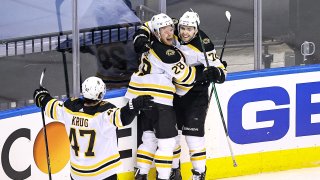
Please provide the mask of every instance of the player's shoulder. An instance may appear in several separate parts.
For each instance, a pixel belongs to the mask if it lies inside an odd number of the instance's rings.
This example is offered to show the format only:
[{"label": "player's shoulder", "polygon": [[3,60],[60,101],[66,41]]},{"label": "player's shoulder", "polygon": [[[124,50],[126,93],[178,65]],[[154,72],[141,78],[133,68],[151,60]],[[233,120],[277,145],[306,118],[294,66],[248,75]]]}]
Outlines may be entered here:
[{"label": "player's shoulder", "polygon": [[98,109],[97,107],[97,112],[103,112],[108,110],[109,109],[115,108],[117,107],[113,104],[107,101],[101,101],[99,104]]},{"label": "player's shoulder", "polygon": [[165,63],[172,64],[170,63],[175,63],[181,60],[181,55],[178,50],[174,47],[173,46],[169,46],[159,42],[160,41],[155,41],[152,45],[152,49],[149,51],[160,60]]},{"label": "player's shoulder", "polygon": [[84,102],[85,101],[81,98],[71,98],[67,99],[64,103],[64,107],[68,109],[73,112],[77,112],[79,109],[83,108]]},{"label": "player's shoulder", "polygon": [[206,52],[214,50],[214,45],[210,38],[201,30],[199,30],[199,32],[196,37],[192,40],[191,40],[189,44],[195,47],[201,51],[202,51],[202,46],[199,36],[200,34],[203,43],[204,49],[205,47]]},{"label": "player's shoulder", "polygon": [[87,105],[85,109],[84,106],[84,99],[80,98],[69,98],[71,99],[67,99],[64,103],[64,107],[73,112],[80,112],[85,113],[90,115],[94,115],[96,113],[100,113],[108,110],[109,109],[115,108],[117,107],[113,104],[109,102],[105,101],[101,101],[98,105],[94,106],[91,106],[89,109]]}]

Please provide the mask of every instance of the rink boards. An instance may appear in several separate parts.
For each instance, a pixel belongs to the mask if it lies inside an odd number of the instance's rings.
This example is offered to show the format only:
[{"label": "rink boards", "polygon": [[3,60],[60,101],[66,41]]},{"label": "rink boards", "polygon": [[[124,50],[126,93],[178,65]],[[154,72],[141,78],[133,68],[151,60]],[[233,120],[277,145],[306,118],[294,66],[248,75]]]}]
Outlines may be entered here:
[{"label": "rink boards", "polygon": [[[235,73],[230,73],[225,83],[221,85],[216,85],[217,90],[225,122],[227,126],[231,145],[238,167],[233,167],[232,159],[215,98],[214,94],[208,111],[206,123],[207,169],[207,175],[208,179],[236,176],[264,172],[306,167],[319,166],[320,160],[320,78],[320,65],[315,66],[283,68]],[[44,179],[48,177],[35,162],[34,153],[35,141],[42,128],[41,114],[36,106],[30,106],[19,109],[0,112],[0,146],[1,158],[0,179]],[[119,179],[131,179],[133,167],[135,163],[136,143],[136,122],[133,122],[129,127],[125,128],[119,141],[119,149],[122,153],[123,172]],[[57,171],[52,175],[54,179],[69,179],[69,164],[58,162],[68,156],[61,153],[59,144],[48,148],[56,153],[50,157],[52,160],[51,165]],[[183,176],[187,179],[191,174],[188,150],[182,137],[182,152],[181,159]],[[107,100],[117,105],[122,106],[126,103],[123,97],[126,89],[122,89],[107,95]],[[59,140],[61,133],[55,133],[53,137]],[[51,122],[50,118],[46,118],[47,124]],[[151,175],[154,176],[154,168]]]}]

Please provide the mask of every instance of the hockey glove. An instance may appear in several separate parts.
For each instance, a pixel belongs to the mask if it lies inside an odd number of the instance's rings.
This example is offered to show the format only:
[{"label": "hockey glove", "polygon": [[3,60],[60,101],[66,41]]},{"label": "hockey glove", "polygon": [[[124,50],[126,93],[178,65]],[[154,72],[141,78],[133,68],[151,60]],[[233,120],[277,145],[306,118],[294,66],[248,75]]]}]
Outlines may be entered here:
[{"label": "hockey glove", "polygon": [[137,38],[134,42],[134,48],[135,52],[139,53],[143,53],[149,51],[150,47],[151,47],[151,43],[150,43],[148,38],[144,36],[141,36]]},{"label": "hockey glove", "polygon": [[222,61],[222,65],[223,64],[225,68],[227,68],[227,64],[228,65],[226,61]]},{"label": "hockey glove", "polygon": [[129,101],[129,105],[130,109],[133,109],[138,111],[141,110],[148,110],[152,108],[154,104],[153,100],[152,102],[153,97],[149,95],[141,95],[143,96],[138,96],[138,97],[133,99]]},{"label": "hockey glove", "polygon": [[41,102],[46,95],[50,95],[48,90],[42,87],[39,88],[35,90],[33,95],[35,103],[37,107],[41,107]]},{"label": "hockey glove", "polygon": [[224,81],[224,73],[222,72],[223,70],[219,68],[212,66],[205,68],[204,72],[203,70],[203,75],[204,81],[206,81],[218,83],[223,83]]}]

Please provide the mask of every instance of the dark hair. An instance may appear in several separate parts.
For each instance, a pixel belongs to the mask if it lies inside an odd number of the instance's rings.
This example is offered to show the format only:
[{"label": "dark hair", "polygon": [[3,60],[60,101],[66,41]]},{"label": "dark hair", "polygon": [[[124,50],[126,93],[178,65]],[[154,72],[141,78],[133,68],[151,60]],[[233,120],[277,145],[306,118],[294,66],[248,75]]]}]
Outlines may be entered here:
[{"label": "dark hair", "polygon": [[86,98],[84,98],[84,103],[87,104],[95,104],[101,100],[94,100]]}]

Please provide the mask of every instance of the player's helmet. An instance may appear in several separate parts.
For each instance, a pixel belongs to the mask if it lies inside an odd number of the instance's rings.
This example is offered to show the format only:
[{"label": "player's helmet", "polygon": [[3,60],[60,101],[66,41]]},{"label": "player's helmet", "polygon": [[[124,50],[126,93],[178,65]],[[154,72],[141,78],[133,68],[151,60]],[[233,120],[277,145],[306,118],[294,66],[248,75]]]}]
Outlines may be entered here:
[{"label": "player's helmet", "polygon": [[104,82],[100,78],[96,77],[88,77],[82,84],[82,91],[84,98],[94,100],[102,100],[106,92],[106,87]]},{"label": "player's helmet", "polygon": [[151,19],[151,23],[152,31],[155,33],[159,33],[160,29],[161,28],[169,25],[173,25],[173,21],[168,15],[161,13],[160,14],[154,15]]},{"label": "player's helmet", "polygon": [[178,29],[182,25],[188,26],[195,27],[195,29],[198,29],[198,27],[200,24],[200,20],[199,16],[196,12],[192,12],[188,11],[186,12],[185,12],[179,20]]}]

